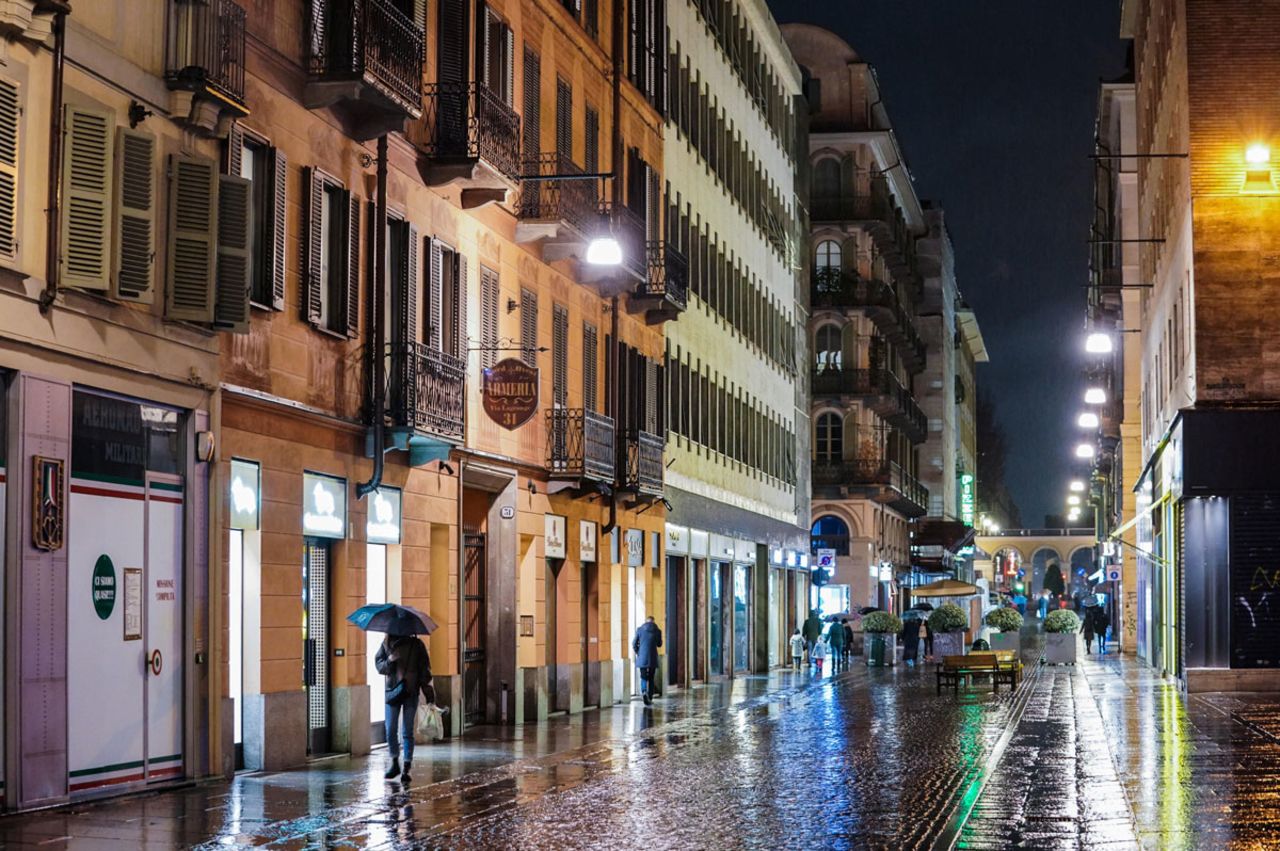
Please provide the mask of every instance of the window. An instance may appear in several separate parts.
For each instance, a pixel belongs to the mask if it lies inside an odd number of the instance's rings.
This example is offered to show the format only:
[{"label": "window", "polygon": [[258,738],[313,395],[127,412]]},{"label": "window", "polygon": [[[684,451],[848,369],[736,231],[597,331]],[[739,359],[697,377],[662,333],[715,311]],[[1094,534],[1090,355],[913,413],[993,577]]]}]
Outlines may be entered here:
[{"label": "window", "polygon": [[827,197],[838,196],[841,190],[840,171],[840,165],[838,160],[832,157],[825,157],[816,162],[813,173],[812,193],[814,197]]},{"label": "window", "polygon": [[583,330],[583,405],[586,410],[593,412],[597,411],[598,401],[598,330],[596,326],[590,323],[584,323]]},{"label": "window", "polygon": [[588,105],[586,109],[585,126],[585,142],[584,163],[585,171],[589,173],[595,173],[599,171],[599,133],[600,127],[598,111]]},{"label": "window", "polygon": [[497,359],[499,341],[498,332],[498,316],[500,292],[498,273],[482,265],[481,270],[481,282],[480,305],[481,312],[480,331],[480,360],[482,368],[492,367]]},{"label": "window", "polygon": [[833,515],[824,515],[816,520],[811,527],[812,548],[816,551],[818,549],[835,549],[838,555],[847,555],[850,535],[848,525],[840,518]]},{"label": "window", "polygon": [[226,172],[249,181],[249,253],[250,301],[256,307],[280,310],[284,305],[286,184],[287,166],[285,155],[258,135],[235,124],[228,137],[226,152]]},{"label": "window", "polygon": [[843,421],[839,414],[832,412],[828,412],[818,416],[815,433],[815,458],[820,461],[831,462],[840,461],[843,457]]},{"label": "window", "polygon": [[566,408],[568,403],[568,309],[560,304],[553,304],[553,326],[552,355],[553,385],[553,405],[558,408]]},{"label": "window", "polygon": [[822,240],[817,247],[815,257],[815,265],[818,270],[839,269],[842,263],[842,253],[840,243],[835,240]]},{"label": "window", "polygon": [[528,289],[522,288],[520,305],[521,319],[521,359],[532,368],[537,366],[538,343],[537,330],[538,311],[537,294]]},{"label": "window", "polygon": [[816,371],[820,373],[828,371],[839,371],[842,367],[842,335],[840,326],[832,324],[827,324],[820,327],[816,333],[814,350]]},{"label": "window", "polygon": [[514,93],[514,36],[512,30],[488,6],[484,6],[484,22],[477,27],[477,56],[481,63],[478,73],[479,82],[500,98],[507,105],[513,105]]},{"label": "window", "polygon": [[344,193],[336,187],[325,186],[321,212],[321,258],[320,305],[319,326],[335,331],[341,330],[340,324],[344,291],[345,276],[343,267],[342,248],[345,239],[344,216]]},{"label": "window", "polygon": [[572,90],[569,84],[557,76],[556,107],[556,150],[559,162],[563,164],[572,161],[572,139],[573,135],[572,126]]},{"label": "window", "polygon": [[523,136],[523,155],[526,161],[525,171],[532,173],[541,154],[540,123],[541,92],[540,61],[539,55],[527,45],[524,48],[522,132]]},{"label": "window", "polygon": [[353,337],[358,333],[359,293],[360,202],[337,181],[312,167],[307,176],[309,191],[305,258],[307,265],[305,277],[306,295],[304,302],[305,317],[313,326],[323,330]]},{"label": "window", "polygon": [[[467,269],[465,257],[438,239],[431,239],[430,246],[426,309],[423,313],[423,329],[422,340],[435,349],[464,360],[467,355],[466,315]],[[496,312],[493,323],[496,329]],[[496,305],[496,294],[492,299]]]}]

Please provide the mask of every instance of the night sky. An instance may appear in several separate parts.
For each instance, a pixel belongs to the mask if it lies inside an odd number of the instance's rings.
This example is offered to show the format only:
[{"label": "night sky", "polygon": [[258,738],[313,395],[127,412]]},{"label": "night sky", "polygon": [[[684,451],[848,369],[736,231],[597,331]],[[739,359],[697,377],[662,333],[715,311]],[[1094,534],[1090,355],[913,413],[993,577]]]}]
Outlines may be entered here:
[{"label": "night sky", "polygon": [[918,196],[943,205],[956,251],[958,287],[976,312],[992,362],[979,371],[979,383],[992,397],[1010,442],[1007,481],[1026,526],[1040,525],[1046,513],[1061,513],[1073,462],[1074,419],[1084,387],[1081,377],[1088,231],[1092,201],[1092,144],[1098,81],[1123,72],[1125,47],[1118,34],[1118,0],[828,0],[768,0],[778,22],[809,22],[837,32],[877,70],[886,105],[915,180]]}]

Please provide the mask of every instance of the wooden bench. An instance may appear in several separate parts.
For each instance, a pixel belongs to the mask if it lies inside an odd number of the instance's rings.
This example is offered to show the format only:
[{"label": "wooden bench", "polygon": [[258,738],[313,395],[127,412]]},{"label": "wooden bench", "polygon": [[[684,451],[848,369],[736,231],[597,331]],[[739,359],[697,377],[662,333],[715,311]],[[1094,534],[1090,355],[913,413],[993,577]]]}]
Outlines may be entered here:
[{"label": "wooden bench", "polygon": [[1007,683],[1011,689],[1015,688],[1021,676],[1021,664],[1014,651],[990,651],[972,653],[964,655],[947,655],[937,667],[937,693],[941,694],[942,687],[949,684],[957,693],[961,680],[981,675],[986,675],[992,678],[993,690],[998,691],[1000,683]]}]

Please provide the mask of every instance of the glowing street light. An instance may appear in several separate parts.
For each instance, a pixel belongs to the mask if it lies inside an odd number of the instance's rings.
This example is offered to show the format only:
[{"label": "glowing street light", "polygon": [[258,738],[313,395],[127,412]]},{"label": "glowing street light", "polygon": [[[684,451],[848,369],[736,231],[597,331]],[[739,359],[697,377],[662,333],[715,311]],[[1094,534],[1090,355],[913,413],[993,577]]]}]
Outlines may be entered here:
[{"label": "glowing street light", "polygon": [[1082,492],[1086,490],[1085,483],[1081,480],[1074,480],[1068,485],[1071,492]]},{"label": "glowing street light", "polygon": [[1086,352],[1093,354],[1110,354],[1113,350],[1113,342],[1110,334],[1102,332],[1093,332],[1088,335],[1086,339],[1085,346]]},{"label": "glowing street light", "polygon": [[1097,414],[1090,412],[1083,412],[1078,417],[1077,424],[1080,428],[1087,429],[1095,429],[1099,427],[1100,421]]},{"label": "glowing street light", "polygon": [[1068,497],[1067,501],[1069,506],[1079,506],[1081,503],[1081,498],[1077,495],[1072,494]]},{"label": "glowing street light", "polygon": [[1092,387],[1087,389],[1084,398],[1085,404],[1098,405],[1105,404],[1107,399],[1105,390],[1097,387]]},{"label": "glowing street light", "polygon": [[1092,459],[1096,452],[1094,445],[1090,443],[1079,443],[1075,449],[1075,457],[1082,459]]},{"label": "glowing street light", "polygon": [[586,252],[586,262],[591,265],[608,266],[619,266],[623,260],[621,244],[610,234],[595,236],[589,243]]},{"label": "glowing street light", "polygon": [[1270,151],[1267,145],[1260,143],[1255,143],[1248,146],[1245,153],[1245,159],[1250,165],[1259,166],[1266,165],[1270,160]]}]

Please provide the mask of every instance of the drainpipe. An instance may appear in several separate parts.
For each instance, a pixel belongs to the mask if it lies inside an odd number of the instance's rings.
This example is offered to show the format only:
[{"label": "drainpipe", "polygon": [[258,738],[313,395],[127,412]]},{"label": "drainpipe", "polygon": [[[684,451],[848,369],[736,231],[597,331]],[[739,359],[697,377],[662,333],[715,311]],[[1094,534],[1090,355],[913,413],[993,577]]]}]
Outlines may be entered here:
[{"label": "drainpipe", "polygon": [[39,298],[39,308],[42,314],[48,314],[56,298],[58,291],[60,240],[60,211],[59,207],[63,132],[63,85],[65,58],[65,19],[71,8],[67,6],[58,10],[53,17],[52,29],[54,41],[53,54],[52,88],[50,105],[51,119],[48,151],[48,187],[46,209],[47,227],[45,287]]},{"label": "drainpipe", "polygon": [[385,411],[385,330],[381,308],[386,276],[387,206],[386,198],[388,145],[387,137],[384,133],[377,141],[375,217],[373,224],[375,235],[374,279],[368,297],[371,333],[368,347],[371,364],[371,396],[373,439],[373,471],[369,481],[357,485],[356,493],[358,498],[367,496],[381,485],[384,467],[385,439],[384,423]]},{"label": "drainpipe", "polygon": [[608,409],[607,414],[613,418],[615,425],[615,480],[609,496],[610,504],[609,519],[602,529],[601,535],[610,535],[617,525],[617,491],[620,484],[617,473],[625,468],[626,456],[625,438],[621,432],[621,402],[622,396],[618,381],[621,346],[619,340],[618,296],[614,295],[610,302],[612,350],[606,364],[606,385],[609,389],[606,399]]}]

